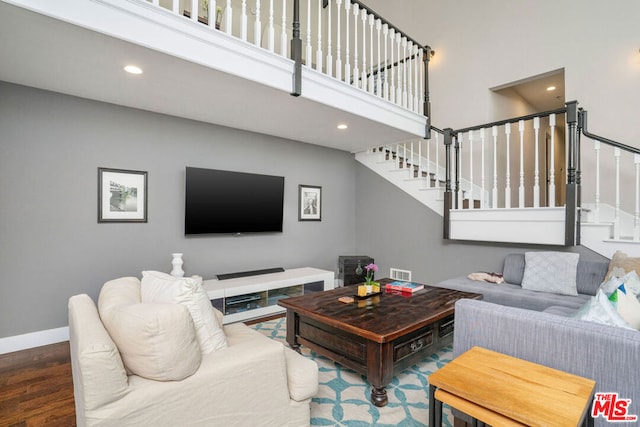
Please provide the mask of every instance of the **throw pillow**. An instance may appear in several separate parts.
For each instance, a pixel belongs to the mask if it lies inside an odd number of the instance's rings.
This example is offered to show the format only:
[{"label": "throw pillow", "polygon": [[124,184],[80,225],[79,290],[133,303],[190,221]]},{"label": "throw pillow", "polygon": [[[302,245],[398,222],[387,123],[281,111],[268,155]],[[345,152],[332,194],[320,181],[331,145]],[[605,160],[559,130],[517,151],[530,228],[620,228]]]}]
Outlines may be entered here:
[{"label": "throw pillow", "polygon": [[630,257],[625,253],[621,251],[616,251],[610,261],[608,271],[605,280],[607,280],[614,276],[619,277],[623,277],[628,273],[632,271],[640,272],[640,258],[634,258]]},{"label": "throw pillow", "polygon": [[577,295],[576,277],[579,254],[574,253],[556,252],[525,252],[525,266],[523,279],[521,285],[523,289],[566,295]]},{"label": "throw pillow", "polygon": [[227,348],[227,341],[223,330],[215,315],[214,310],[208,297],[202,286],[202,281],[201,277],[187,278],[178,278],[158,271],[142,271],[141,288],[142,302],[169,303],[178,303],[186,306],[192,317],[201,349],[203,354],[207,354],[219,349]]},{"label": "throw pillow", "polygon": [[140,281],[136,278],[121,278],[106,283],[100,292],[98,305],[100,317],[106,329],[117,347],[128,373],[159,381],[181,380],[195,373],[200,365],[202,355],[191,316],[186,308],[178,304],[140,304]]},{"label": "throw pillow", "polygon": [[589,321],[602,324],[630,329],[632,329],[630,325],[620,316],[606,294],[601,290],[599,290],[596,296],[592,298],[579,309],[573,316],[575,318],[581,320]]},{"label": "throw pillow", "polygon": [[634,295],[629,292],[625,293],[621,289],[616,290],[617,296],[617,313],[630,325],[635,329],[640,330],[640,303]]}]

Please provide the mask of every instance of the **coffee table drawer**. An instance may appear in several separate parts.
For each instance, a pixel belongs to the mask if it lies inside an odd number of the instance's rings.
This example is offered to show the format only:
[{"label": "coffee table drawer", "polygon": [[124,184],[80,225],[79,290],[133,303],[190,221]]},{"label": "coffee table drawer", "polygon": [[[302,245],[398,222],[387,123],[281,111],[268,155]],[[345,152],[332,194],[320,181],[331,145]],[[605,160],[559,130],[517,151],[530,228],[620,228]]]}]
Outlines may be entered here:
[{"label": "coffee table drawer", "polygon": [[394,345],[394,364],[409,356],[414,354],[433,344],[434,340],[433,327],[428,330],[424,331],[418,335],[411,337],[407,340],[404,340]]},{"label": "coffee table drawer", "polygon": [[301,319],[299,325],[299,336],[317,345],[336,353],[344,356],[366,366],[366,353],[367,349],[366,342],[355,335],[347,334],[341,331],[321,325],[315,324],[311,321],[307,323],[306,319]]}]

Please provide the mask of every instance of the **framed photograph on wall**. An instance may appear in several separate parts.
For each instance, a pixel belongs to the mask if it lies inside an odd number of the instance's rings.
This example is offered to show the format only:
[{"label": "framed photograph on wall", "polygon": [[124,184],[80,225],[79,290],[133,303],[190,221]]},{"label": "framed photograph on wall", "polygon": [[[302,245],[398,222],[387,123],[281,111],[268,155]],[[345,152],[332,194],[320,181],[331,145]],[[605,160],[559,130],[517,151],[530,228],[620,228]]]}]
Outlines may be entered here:
[{"label": "framed photograph on wall", "polygon": [[318,186],[303,185],[299,185],[299,201],[298,205],[299,211],[299,221],[321,221],[322,199],[322,188]]},{"label": "framed photograph on wall", "polygon": [[98,168],[98,222],[147,222],[147,172],[104,168]]}]

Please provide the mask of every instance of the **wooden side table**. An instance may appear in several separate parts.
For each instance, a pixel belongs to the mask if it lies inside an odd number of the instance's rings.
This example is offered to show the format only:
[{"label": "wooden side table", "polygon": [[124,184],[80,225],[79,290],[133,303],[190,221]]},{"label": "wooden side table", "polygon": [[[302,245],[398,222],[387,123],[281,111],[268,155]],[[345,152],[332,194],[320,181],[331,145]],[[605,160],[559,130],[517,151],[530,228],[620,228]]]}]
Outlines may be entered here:
[{"label": "wooden side table", "polygon": [[587,415],[595,388],[595,381],[479,347],[474,347],[429,376],[430,391],[429,396],[429,426],[441,426],[443,402],[471,416],[475,420],[495,426],[575,426],[593,424],[593,419]]}]

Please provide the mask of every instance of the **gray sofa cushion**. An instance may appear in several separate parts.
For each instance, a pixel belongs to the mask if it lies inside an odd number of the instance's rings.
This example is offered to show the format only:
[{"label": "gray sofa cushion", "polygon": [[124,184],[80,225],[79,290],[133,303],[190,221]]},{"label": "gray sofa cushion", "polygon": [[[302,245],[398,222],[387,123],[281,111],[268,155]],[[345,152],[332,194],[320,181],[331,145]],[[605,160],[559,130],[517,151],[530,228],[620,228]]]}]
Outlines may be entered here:
[{"label": "gray sofa cushion", "polygon": [[[577,290],[579,294],[595,296],[599,287],[603,280],[608,270],[609,262],[605,260],[601,261],[580,260],[578,262],[576,279],[577,283]],[[512,284],[521,285],[524,274],[525,264],[525,258],[524,254],[515,254],[508,254],[505,258],[503,272],[503,276],[506,282]]]},{"label": "gray sofa cushion", "polygon": [[586,295],[569,296],[535,291],[524,289],[521,286],[508,283],[498,284],[471,280],[466,277],[460,277],[442,281],[432,286],[434,286],[458,290],[460,291],[478,293],[483,294],[483,300],[492,303],[538,311],[542,311],[552,306],[561,306],[576,310],[589,300],[590,296]]}]

